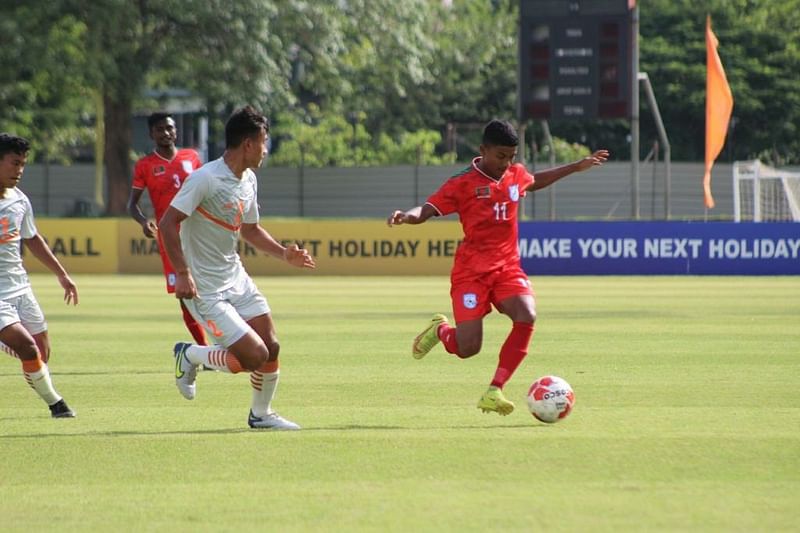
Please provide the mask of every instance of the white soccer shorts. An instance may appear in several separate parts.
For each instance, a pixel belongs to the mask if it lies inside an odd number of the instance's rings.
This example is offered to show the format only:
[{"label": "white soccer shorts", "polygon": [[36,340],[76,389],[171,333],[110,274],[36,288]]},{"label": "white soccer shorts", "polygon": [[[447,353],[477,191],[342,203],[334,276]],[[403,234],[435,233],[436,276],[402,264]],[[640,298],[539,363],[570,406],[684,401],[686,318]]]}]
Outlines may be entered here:
[{"label": "white soccer shorts", "polygon": [[270,313],[270,308],[266,299],[259,291],[249,276],[244,276],[235,286],[216,294],[207,296],[199,296],[193,299],[183,299],[186,307],[198,322],[203,325],[213,339],[215,343],[227,348],[244,336],[251,329],[246,320]]},{"label": "white soccer shorts", "polygon": [[43,332],[47,330],[47,324],[43,313],[31,289],[19,295],[4,300],[0,300],[0,330],[15,323],[19,322],[32,336]]}]

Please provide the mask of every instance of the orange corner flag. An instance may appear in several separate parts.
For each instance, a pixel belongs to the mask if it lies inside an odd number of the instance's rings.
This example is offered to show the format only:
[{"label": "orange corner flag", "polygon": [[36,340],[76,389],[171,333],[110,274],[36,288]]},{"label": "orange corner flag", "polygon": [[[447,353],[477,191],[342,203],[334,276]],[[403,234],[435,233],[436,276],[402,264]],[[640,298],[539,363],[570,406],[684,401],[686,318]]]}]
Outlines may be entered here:
[{"label": "orange corner flag", "polygon": [[706,86],[706,121],[705,144],[705,170],[703,179],[704,201],[706,208],[713,208],[715,204],[711,192],[711,170],[714,162],[724,145],[729,122],[733,106],[733,97],[719,56],[717,51],[718,41],[711,28],[711,19],[708,15],[706,27],[707,77]]}]

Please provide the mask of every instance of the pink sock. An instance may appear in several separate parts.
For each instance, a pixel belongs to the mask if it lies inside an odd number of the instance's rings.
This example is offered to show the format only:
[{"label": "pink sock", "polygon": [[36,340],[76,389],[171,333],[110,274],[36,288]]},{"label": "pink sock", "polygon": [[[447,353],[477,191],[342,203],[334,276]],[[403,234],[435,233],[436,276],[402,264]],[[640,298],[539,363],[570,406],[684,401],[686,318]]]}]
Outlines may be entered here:
[{"label": "pink sock", "polygon": [[458,355],[458,347],[456,337],[456,327],[450,326],[449,324],[443,323],[437,328],[437,334],[447,352],[453,354]]},{"label": "pink sock", "polygon": [[525,322],[514,322],[512,329],[501,349],[499,357],[499,362],[493,379],[490,385],[502,388],[511,377],[519,365],[527,354],[528,345],[533,335],[534,329],[534,324]]}]

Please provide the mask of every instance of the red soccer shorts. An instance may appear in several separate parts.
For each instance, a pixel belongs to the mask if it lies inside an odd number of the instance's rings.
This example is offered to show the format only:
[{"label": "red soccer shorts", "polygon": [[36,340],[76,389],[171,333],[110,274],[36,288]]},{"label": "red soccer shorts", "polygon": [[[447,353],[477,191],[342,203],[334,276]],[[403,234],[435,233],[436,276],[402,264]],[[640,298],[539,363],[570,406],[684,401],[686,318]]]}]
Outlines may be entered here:
[{"label": "red soccer shorts", "polygon": [[166,289],[168,294],[174,294],[175,290],[176,274],[166,253],[159,233],[157,236],[158,246],[162,264],[163,271],[166,282]]},{"label": "red soccer shorts", "polygon": [[515,296],[534,295],[529,279],[520,266],[520,264],[512,265],[478,276],[454,276],[451,280],[451,297],[455,323],[479,319],[491,312],[492,304],[497,308],[498,303],[510,297]]}]

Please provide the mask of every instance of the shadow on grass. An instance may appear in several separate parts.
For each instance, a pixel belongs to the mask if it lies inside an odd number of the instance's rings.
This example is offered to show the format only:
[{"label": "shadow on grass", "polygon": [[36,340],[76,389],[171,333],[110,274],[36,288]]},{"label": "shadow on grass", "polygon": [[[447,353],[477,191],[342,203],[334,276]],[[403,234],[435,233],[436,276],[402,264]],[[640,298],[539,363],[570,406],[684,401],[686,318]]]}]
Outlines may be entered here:
[{"label": "shadow on grass", "polygon": [[[228,428],[226,429],[151,431],[132,431],[128,430],[110,431],[93,431],[78,433],[35,433],[8,435],[0,435],[0,440],[13,439],[63,437],[115,437],[138,436],[168,436],[191,435],[220,435],[242,433],[284,433],[284,431],[261,429],[239,428]],[[531,429],[542,429],[548,426],[525,424],[519,424],[509,425],[495,424],[493,425],[479,425],[436,427],[411,427],[380,425],[347,425],[335,426],[303,427],[302,432],[327,431],[331,432],[342,431],[429,431],[452,430],[479,430],[516,429],[522,428]],[[23,417],[0,418],[0,422],[10,420],[18,420]]]},{"label": "shadow on grass", "polygon": [[[100,376],[107,375],[145,375],[164,374],[168,375],[172,372],[161,370],[142,370],[120,371],[63,371],[58,370],[50,372],[51,376],[92,376],[96,375]],[[15,372],[11,373],[0,373],[0,378],[5,377],[21,377],[21,372]]]}]

